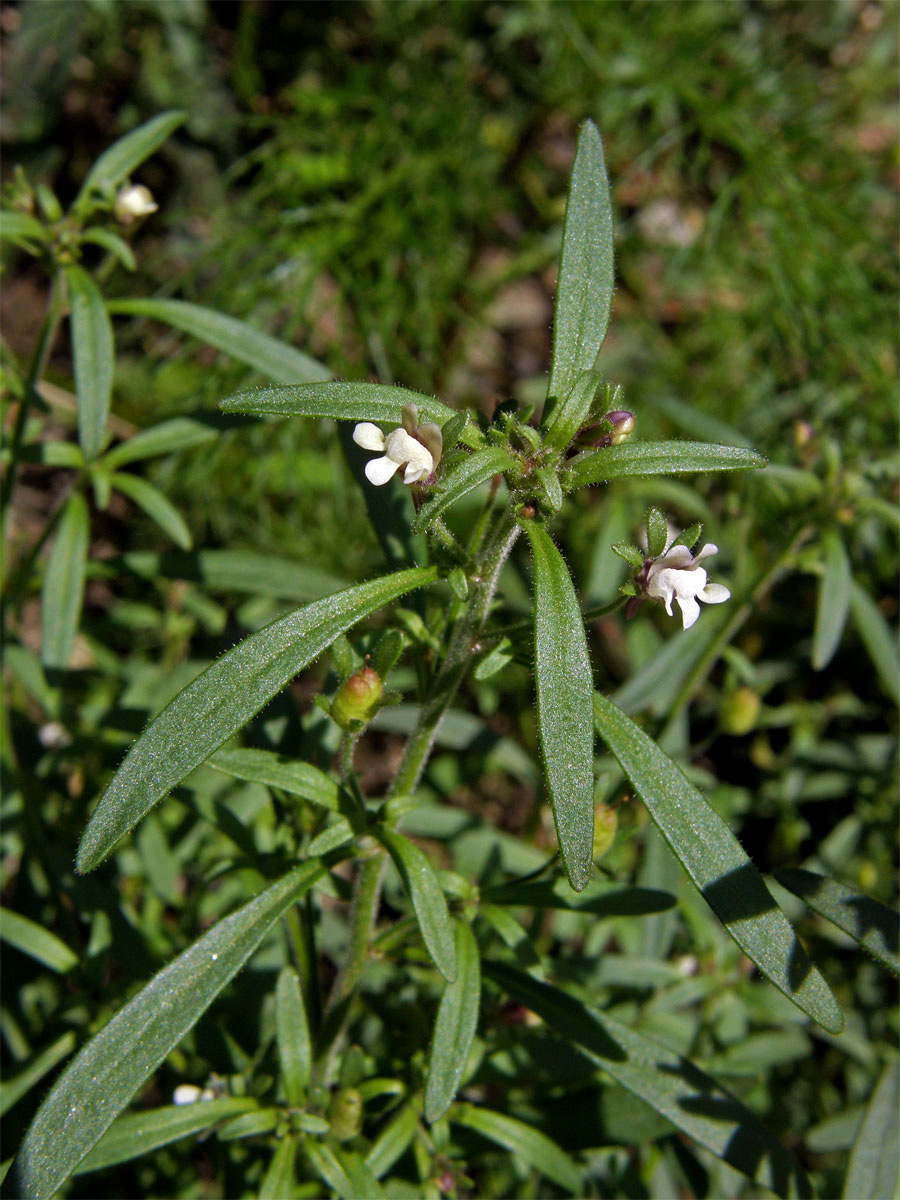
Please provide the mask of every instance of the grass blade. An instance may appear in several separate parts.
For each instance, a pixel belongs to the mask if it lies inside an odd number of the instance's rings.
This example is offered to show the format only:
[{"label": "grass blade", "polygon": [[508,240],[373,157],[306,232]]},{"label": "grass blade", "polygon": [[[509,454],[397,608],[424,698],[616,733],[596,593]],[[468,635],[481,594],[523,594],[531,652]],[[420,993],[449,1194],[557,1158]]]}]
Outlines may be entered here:
[{"label": "grass blade", "polygon": [[595,124],[589,120],[581,125],[571,177],[564,225],[555,311],[552,365],[548,391],[548,397],[562,399],[570,394],[580,373],[592,369],[608,329],[614,285],[614,259],[612,207],[601,138]]},{"label": "grass blade", "polygon": [[428,953],[444,978],[451,982],[457,977],[457,961],[455,937],[445,897],[435,872],[427,856],[409,839],[397,833],[383,831],[377,834],[390,854],[407,888]]},{"label": "grass blade", "polygon": [[894,973],[900,976],[900,918],[897,913],[871,898],[829,878],[802,869],[784,869],[774,872],[775,880],[785,888],[803,899],[810,908],[848,934],[876,959]]},{"label": "grass blade", "polygon": [[76,861],[79,872],[92,870],[147,811],[254,716],[289,681],[352,625],[411,589],[433,581],[437,576],[436,568],[417,568],[390,575],[319,600],[271,623],[213,662],[158,715],[129,751],[100,800],[83,835]]},{"label": "grass blade", "polygon": [[499,984],[507,993],[542,1018],[556,1033],[577,1045],[614,1080],[728,1164],[782,1196],[810,1195],[808,1182],[792,1156],[754,1114],[713,1079],[678,1054],[615,1021],[564,992],[504,964],[485,963],[485,974]]},{"label": "grass blade", "polygon": [[742,950],[783,994],[830,1033],[839,1033],[843,1027],[843,1016],[826,982],[808,958],[785,915],[781,912],[759,873],[725,823],[669,757],[609,699],[595,693],[594,710],[597,729],[643,801],[652,818],[691,879]]},{"label": "grass blade", "polygon": [[445,987],[437,1013],[426,1084],[424,1112],[427,1121],[434,1122],[443,1116],[454,1099],[476,1032],[480,1005],[481,987],[480,955],[477,943],[468,924],[457,920],[455,927],[457,970],[456,979]]},{"label": "grass blade", "polygon": [[728,470],[758,469],[766,466],[766,460],[754,450],[741,447],[695,442],[665,441],[646,443],[626,443],[584,453],[572,459],[561,475],[563,490],[571,490],[583,486],[631,476],[646,476]]},{"label": "grass blade", "polygon": [[95,458],[101,452],[106,436],[106,425],[110,407],[114,370],[114,343],[112,327],[101,293],[89,275],[80,266],[65,267],[65,276],[70,296],[72,346],[77,400],[79,440],[87,460]]},{"label": "grass blade", "polygon": [[850,595],[850,611],[858,633],[865,646],[886,690],[896,704],[900,706],[900,652],[897,639],[875,602],[855,580],[851,580]]},{"label": "grass blade", "polygon": [[108,311],[115,315],[141,316],[157,320],[180,330],[260,372],[264,376],[282,383],[306,383],[329,379],[331,374],[327,367],[291,346],[256,329],[242,321],[195,304],[179,300],[149,299],[117,300],[107,302]]},{"label": "grass blade", "polygon": [[592,674],[581,613],[569,573],[558,549],[543,528],[530,522],[525,527],[531,540],[535,572],[535,671],[538,725],[546,777],[563,865],[570,884],[578,892],[589,882],[593,844],[593,724],[591,712]]},{"label": "grass blade", "polygon": [[46,666],[63,669],[68,666],[75,637],[79,626],[83,597],[85,572],[89,541],[89,517],[87,504],[81,493],[75,492],[70,497],[65,506],[47,563],[42,590],[41,618],[42,628],[42,660]]},{"label": "grass blade", "polygon": [[247,960],[282,914],[311,887],[324,868],[312,861],[295,869],[245,906],[218,923],[163,970],[84,1047],[60,1077],[38,1111],[21,1146],[17,1160],[17,1177],[21,1194],[37,1200],[48,1200],[64,1183],[136,1093]]}]

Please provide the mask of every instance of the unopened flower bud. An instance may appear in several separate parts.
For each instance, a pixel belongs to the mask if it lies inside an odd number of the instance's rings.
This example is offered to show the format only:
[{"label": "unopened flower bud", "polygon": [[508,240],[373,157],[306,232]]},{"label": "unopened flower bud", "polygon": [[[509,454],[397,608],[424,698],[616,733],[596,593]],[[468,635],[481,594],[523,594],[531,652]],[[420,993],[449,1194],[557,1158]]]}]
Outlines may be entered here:
[{"label": "unopened flower bud", "polygon": [[329,1121],[332,1133],[338,1141],[347,1141],[358,1135],[362,1126],[363,1106],[363,1098],[358,1089],[351,1087],[342,1088],[334,1095],[329,1108]]},{"label": "unopened flower bud", "polygon": [[604,448],[624,442],[632,433],[636,424],[636,419],[633,413],[627,410],[614,410],[605,414],[600,420],[581,430],[576,441],[576,447],[581,449],[594,448]]},{"label": "unopened flower bud", "polygon": [[626,410],[617,410],[606,414],[604,420],[612,424],[612,430],[609,445],[617,445],[625,441],[634,430],[636,422],[634,414]]},{"label": "unopened flower bud", "polygon": [[743,736],[751,732],[757,725],[762,703],[759,695],[748,686],[740,686],[723,700],[720,709],[720,719],[722,728],[725,733],[736,736]]},{"label": "unopened flower bud", "polygon": [[114,215],[121,224],[127,225],[133,223],[136,219],[149,215],[159,209],[150,191],[145,185],[127,185],[121,189],[116,197],[114,208]]},{"label": "unopened flower bud", "polygon": [[383,693],[383,683],[379,674],[370,667],[366,666],[345,680],[336,693],[331,709],[331,716],[340,727],[349,732],[357,731],[369,722],[378,710]]}]

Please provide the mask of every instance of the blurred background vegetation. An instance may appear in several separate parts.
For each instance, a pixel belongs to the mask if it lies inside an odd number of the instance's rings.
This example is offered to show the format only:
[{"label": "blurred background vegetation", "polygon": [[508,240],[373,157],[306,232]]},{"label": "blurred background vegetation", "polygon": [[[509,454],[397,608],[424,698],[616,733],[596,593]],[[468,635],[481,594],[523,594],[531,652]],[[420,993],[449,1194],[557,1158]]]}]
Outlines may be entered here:
[{"label": "blurred background vegetation", "polygon": [[[847,544],[855,578],[891,625],[896,621],[897,5],[868,2],[683,2],[205,3],[200,0],[39,1],[2,5],[4,172],[18,164],[69,203],[94,158],[119,135],[167,107],[184,108],[188,121],[138,174],[161,206],[133,237],[138,273],[106,264],[105,294],[177,296],[243,319],[319,357],[338,377],[396,382],[490,414],[500,401],[540,401],[549,365],[553,286],[577,123],[590,115],[603,133],[615,208],[618,286],[602,366],[637,416],[640,438],[688,436],[757,446],[777,468],[765,477],[643,482],[577,493],[559,527],[585,601],[609,600],[622,580],[609,543],[632,536],[649,501],[666,508],[677,526],[702,519],[734,586],[749,587],[798,538],[811,552],[765,591],[691,709],[670,721],[669,748],[689,755],[716,804],[762,869],[806,863],[893,903],[896,894],[895,719],[890,686],[852,623],[825,671],[809,662],[821,557],[813,553],[819,531],[835,528]],[[16,659],[9,726],[25,781],[8,809],[4,900],[86,949],[84,973],[75,991],[14,951],[4,976],[3,1053],[11,1070],[71,1028],[98,1028],[127,988],[186,944],[194,928],[241,896],[240,872],[211,893],[184,881],[211,875],[226,838],[196,819],[200,800],[160,811],[97,879],[74,880],[71,865],[78,834],[100,785],[148,714],[219,650],[286,607],[292,593],[259,575],[244,594],[143,566],[140,553],[172,550],[153,524],[121,499],[94,519],[85,626],[64,689]],[[296,421],[247,425],[144,468],[187,519],[196,547],[265,552],[348,582],[375,572],[380,554],[331,425]],[[813,946],[851,1021],[842,1050],[804,1036],[731,1084],[782,1130],[829,1190],[841,1176],[840,1142],[800,1143],[801,1134],[865,1098],[897,1030],[889,983],[830,934]],[[116,432],[122,436],[170,416],[211,411],[222,396],[259,379],[228,358],[151,322],[117,319]],[[544,837],[532,779],[475,752],[438,754],[427,779],[437,796],[519,836]],[[72,1194],[226,1195],[244,1167],[209,1150],[197,1181],[188,1149],[173,1148],[150,1163]],[[658,612],[627,626],[615,616],[595,627],[595,666],[609,691],[653,663],[677,630]],[[20,377],[44,310],[47,280],[32,260],[11,257],[1,296],[6,377]],[[471,689],[464,703],[492,732],[534,750],[528,677],[515,669]],[[714,1058],[772,1013],[729,1010],[725,1001],[686,1027],[658,1022],[657,1034]],[[33,466],[17,488],[12,560],[24,554],[58,500],[63,473]],[[609,870],[653,872],[642,815],[625,805]],[[669,916],[648,921],[659,939],[629,952],[732,954]],[[584,982],[604,937],[563,921],[557,953]],[[217,1061],[216,1033],[197,1031],[180,1054],[181,1076],[200,1080]],[[37,590],[15,616],[22,647],[37,649]],[[385,778],[394,742],[387,733],[371,738],[369,781]],[[10,1106],[6,1145],[15,1147],[41,1093]],[[53,354],[47,378],[70,389],[71,363],[64,339]],[[496,1165],[478,1179],[476,1194],[503,1195],[510,1178]],[[645,998],[661,982],[605,983],[626,1001]],[[58,405],[47,417],[55,437],[71,435],[75,412]],[[659,727],[672,692],[641,707]],[[247,787],[242,816],[262,812]]]}]

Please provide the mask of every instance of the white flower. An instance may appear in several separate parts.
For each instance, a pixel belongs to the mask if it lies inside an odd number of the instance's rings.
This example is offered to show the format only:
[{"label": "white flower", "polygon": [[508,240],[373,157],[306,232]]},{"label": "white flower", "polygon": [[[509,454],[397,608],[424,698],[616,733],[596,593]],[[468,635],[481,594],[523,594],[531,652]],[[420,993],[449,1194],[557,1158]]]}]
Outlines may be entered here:
[{"label": "white flower", "polygon": [[651,564],[647,574],[646,592],[649,596],[664,601],[668,615],[673,615],[672,604],[674,598],[681,610],[684,630],[690,628],[700,616],[699,600],[712,604],[722,603],[730,598],[730,591],[724,585],[708,583],[706,570],[699,565],[702,560],[717,553],[717,545],[707,543],[695,557],[685,545],[675,546]]},{"label": "white flower", "polygon": [[203,1090],[198,1086],[191,1084],[180,1084],[175,1089],[172,1097],[174,1105],[181,1106],[189,1105],[200,1101],[203,1097]]},{"label": "white flower", "polygon": [[366,478],[375,486],[386,484],[400,468],[404,468],[403,483],[410,484],[426,479],[434,470],[435,460],[430,450],[403,428],[397,428],[385,436],[377,426],[369,422],[363,422],[356,425],[352,436],[355,443],[370,451],[384,451],[383,456],[369,461],[365,468]]},{"label": "white flower", "polygon": [[148,215],[159,209],[150,191],[145,185],[127,185],[120,190],[116,197],[114,208],[115,217],[122,224],[129,224],[138,218]]}]

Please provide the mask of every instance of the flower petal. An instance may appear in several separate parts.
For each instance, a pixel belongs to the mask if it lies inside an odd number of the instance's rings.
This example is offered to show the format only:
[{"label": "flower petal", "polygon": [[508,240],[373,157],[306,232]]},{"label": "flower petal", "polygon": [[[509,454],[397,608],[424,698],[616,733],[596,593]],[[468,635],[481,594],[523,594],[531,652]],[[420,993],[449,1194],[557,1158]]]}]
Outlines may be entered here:
[{"label": "flower petal", "polygon": [[385,456],[382,457],[370,460],[365,467],[365,474],[370,483],[377,487],[385,484],[391,479],[401,465]]},{"label": "flower petal", "polygon": [[695,623],[700,614],[700,608],[696,598],[692,595],[687,595],[677,594],[677,601],[682,613],[683,629],[687,630]]},{"label": "flower petal", "polygon": [[712,583],[708,583],[704,589],[698,593],[699,599],[707,603],[714,604],[722,603],[730,599],[731,595],[730,590],[724,585]]},{"label": "flower petal", "polygon": [[672,601],[676,591],[674,576],[676,572],[672,570],[662,570],[650,579],[646,592],[652,597],[664,601],[668,615],[672,616]]},{"label": "flower petal", "polygon": [[406,465],[403,481],[406,484],[411,484],[419,481],[427,477],[430,472],[423,468],[417,467],[411,463]]},{"label": "flower petal", "polygon": [[693,560],[695,564],[706,558],[714,555],[718,553],[718,548],[715,544],[709,543],[704,545],[697,555],[695,555]]},{"label": "flower petal", "polygon": [[382,431],[375,425],[369,422],[362,422],[355,426],[352,436],[353,441],[362,448],[373,451],[383,451],[385,447],[385,437]]}]

